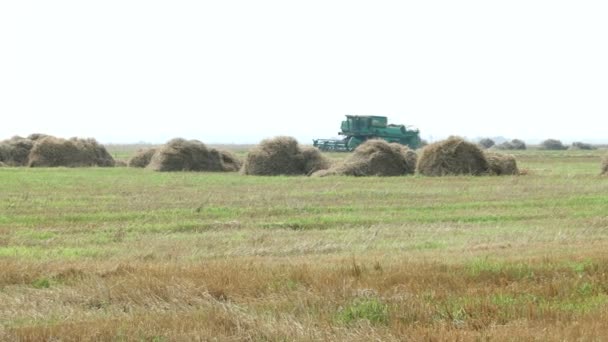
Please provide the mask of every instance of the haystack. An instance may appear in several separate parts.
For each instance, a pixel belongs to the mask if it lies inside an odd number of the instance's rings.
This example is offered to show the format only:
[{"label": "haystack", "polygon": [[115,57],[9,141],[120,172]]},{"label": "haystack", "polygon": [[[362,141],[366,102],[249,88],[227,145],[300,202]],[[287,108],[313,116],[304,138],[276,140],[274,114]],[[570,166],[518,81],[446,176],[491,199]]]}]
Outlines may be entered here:
[{"label": "haystack", "polygon": [[489,173],[493,175],[518,175],[519,173],[516,160],[513,155],[502,154],[493,152],[485,152],[485,156],[489,166]]},{"label": "haystack", "polygon": [[6,140],[0,142],[0,162],[2,162],[8,166],[24,166],[28,164],[28,157],[30,152],[33,147],[34,143],[32,140],[18,136],[16,136]]},{"label": "haystack", "polygon": [[86,158],[91,158],[93,162],[91,166],[110,167],[115,166],[115,162],[113,158],[104,146],[98,143],[95,139],[91,138],[82,139],[78,138],[71,138],[70,142],[71,140]]},{"label": "haystack", "polygon": [[242,173],[248,175],[308,175],[318,170],[328,168],[331,163],[321,153],[317,148],[300,148],[297,141],[291,137],[281,136],[270,139],[266,139],[262,141],[248,153],[242,169]]},{"label": "haystack", "polygon": [[427,146],[423,149],[417,165],[418,172],[424,175],[431,176],[460,175],[481,175],[487,173],[489,169],[488,163],[481,149],[476,145],[457,137],[451,137],[443,141],[437,142]]},{"label": "haystack", "polygon": [[316,174],[319,176],[334,174],[356,176],[397,176],[409,174],[413,174],[415,171],[417,157],[416,153],[405,146],[395,143],[389,143],[383,140],[372,139],[365,142],[357,147],[352,155],[345,160],[343,164],[337,166],[326,173]]},{"label": "haystack", "polygon": [[224,151],[219,151],[215,149],[210,149],[204,144],[197,140],[187,140],[180,138],[176,138],[159,148],[153,155],[147,168],[156,171],[237,171],[238,169],[235,165],[239,159]]},{"label": "haystack", "polygon": [[329,169],[331,167],[331,163],[317,148],[308,146],[302,148],[301,152],[304,164],[303,166],[305,174],[309,175],[317,171]]},{"label": "haystack", "polygon": [[566,148],[562,143],[560,140],[552,139],[548,139],[541,142],[541,148],[547,150],[565,150]]},{"label": "haystack", "polygon": [[234,154],[228,151],[223,150],[219,150],[222,166],[223,164],[223,169],[224,171],[233,172],[239,171],[241,169],[243,162]]},{"label": "haystack", "polygon": [[151,160],[153,156],[157,150],[156,148],[147,148],[145,149],[140,149],[129,159],[128,163],[128,167],[143,168],[147,167]]},{"label": "haystack", "polygon": [[47,136],[36,141],[30,153],[28,166],[33,167],[56,167],[60,166],[71,167],[86,167],[91,166],[110,167],[114,166],[115,162],[111,155],[107,151],[104,146],[99,144],[95,139],[86,139],[72,138],[68,140],[64,139]]}]

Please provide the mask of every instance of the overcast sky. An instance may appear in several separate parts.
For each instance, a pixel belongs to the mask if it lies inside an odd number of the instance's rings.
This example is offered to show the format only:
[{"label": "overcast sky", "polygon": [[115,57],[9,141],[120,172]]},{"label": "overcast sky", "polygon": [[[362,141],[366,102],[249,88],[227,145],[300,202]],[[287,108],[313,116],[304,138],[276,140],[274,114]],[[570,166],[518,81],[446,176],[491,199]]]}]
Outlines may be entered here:
[{"label": "overcast sky", "polygon": [[387,115],[390,122],[418,126],[424,137],[436,139],[454,134],[470,137],[497,136],[528,139],[559,138],[565,140],[608,140],[608,2],[604,1],[320,1],[76,1],[0,1],[0,139],[39,131],[60,136],[92,136],[103,142],[161,142],[177,136],[213,143],[251,143],[268,136],[291,135],[306,143],[314,137],[334,137],[345,114]]}]

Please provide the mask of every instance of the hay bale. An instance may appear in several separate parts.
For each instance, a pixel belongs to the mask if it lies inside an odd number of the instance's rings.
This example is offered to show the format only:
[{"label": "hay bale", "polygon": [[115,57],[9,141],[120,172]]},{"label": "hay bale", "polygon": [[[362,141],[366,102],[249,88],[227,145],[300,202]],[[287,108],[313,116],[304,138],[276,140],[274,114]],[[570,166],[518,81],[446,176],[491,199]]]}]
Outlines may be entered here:
[{"label": "hay bale", "polygon": [[128,167],[143,168],[147,167],[151,160],[153,155],[157,152],[157,148],[147,148],[145,149],[140,149],[129,159],[128,163]]},{"label": "hay bale", "polygon": [[186,140],[181,138],[177,138],[171,140],[156,151],[152,157],[150,162],[147,167],[152,170],[157,171],[221,171],[221,167],[220,158],[218,153],[213,153],[201,142],[197,140]]},{"label": "hay bale", "polygon": [[219,150],[220,158],[221,164],[222,162],[222,167],[224,171],[235,172],[240,170],[243,164],[241,160],[234,154],[228,151],[223,150]]},{"label": "hay bale", "polygon": [[226,152],[219,151],[215,149],[210,149],[204,144],[197,140],[186,140],[181,138],[175,138],[156,150],[146,168],[156,171],[216,171],[220,172],[231,171],[237,171],[235,164],[238,158],[230,155]]},{"label": "hay bale", "polygon": [[111,167],[115,166],[115,161],[107,151],[104,146],[99,144],[95,139],[86,139],[72,138],[68,140],[64,139],[47,136],[36,141],[30,153],[28,166],[33,167],[57,167],[61,166],[68,167],[88,167],[92,166]]},{"label": "hay bale", "polygon": [[566,148],[562,143],[560,140],[554,139],[548,139],[543,141],[540,145],[542,149],[549,150],[565,150]]},{"label": "hay bale", "polygon": [[30,152],[35,144],[32,140],[18,136],[15,136],[11,138],[0,142],[0,161],[9,166],[27,166]]},{"label": "hay bale", "polygon": [[489,169],[488,163],[481,149],[476,145],[457,137],[451,137],[446,140],[434,143],[424,148],[418,161],[417,168],[418,172],[424,175],[431,176],[462,175],[479,175],[486,174]]},{"label": "hay bale", "polygon": [[280,136],[270,139],[266,139],[262,141],[248,153],[242,169],[242,173],[248,175],[308,175],[317,170],[329,167],[330,163],[316,148],[300,148],[297,141],[291,137]]},{"label": "hay bale", "polygon": [[502,154],[493,152],[485,152],[485,156],[489,166],[489,170],[490,174],[495,175],[518,175],[519,173],[516,160],[513,155]]},{"label": "hay bale", "polygon": [[356,176],[397,176],[415,173],[417,157],[416,153],[405,146],[397,143],[389,143],[383,140],[373,139],[365,142],[357,147],[352,155],[351,155],[341,164],[325,173],[315,175],[322,176],[333,174]]},{"label": "hay bale", "polygon": [[321,152],[321,151],[314,147],[307,146],[302,148],[301,151],[303,162],[304,163],[303,168],[305,174],[310,175],[317,171],[329,169],[331,167],[331,163]]},{"label": "hay bale", "polygon": [[592,150],[596,149],[595,146],[591,145],[591,144],[580,142],[573,142],[571,146],[568,148],[571,150]]},{"label": "hay bale", "polygon": [[495,144],[495,143],[492,139],[488,138],[484,138],[479,141],[479,145],[486,149],[488,149],[494,146]]},{"label": "hay bale", "polygon": [[110,167],[115,167],[115,161],[113,158],[103,145],[99,144],[95,139],[91,138],[82,139],[80,138],[71,138],[71,140],[86,158],[90,158],[92,161],[91,166]]}]

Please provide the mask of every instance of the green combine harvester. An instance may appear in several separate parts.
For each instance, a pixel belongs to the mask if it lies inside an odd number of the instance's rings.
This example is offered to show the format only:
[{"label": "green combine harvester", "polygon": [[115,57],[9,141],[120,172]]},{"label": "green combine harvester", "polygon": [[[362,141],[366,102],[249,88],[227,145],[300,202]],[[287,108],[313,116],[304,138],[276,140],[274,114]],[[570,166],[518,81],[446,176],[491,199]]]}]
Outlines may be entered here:
[{"label": "green combine harvester", "polygon": [[388,142],[394,142],[408,146],[413,149],[418,148],[421,144],[420,134],[418,130],[409,129],[404,125],[387,124],[387,118],[383,116],[368,116],[346,115],[346,120],[341,122],[341,130],[338,134],[346,137],[342,139],[313,139],[313,145],[323,151],[341,151],[346,152],[351,151],[368,139],[382,139]]}]

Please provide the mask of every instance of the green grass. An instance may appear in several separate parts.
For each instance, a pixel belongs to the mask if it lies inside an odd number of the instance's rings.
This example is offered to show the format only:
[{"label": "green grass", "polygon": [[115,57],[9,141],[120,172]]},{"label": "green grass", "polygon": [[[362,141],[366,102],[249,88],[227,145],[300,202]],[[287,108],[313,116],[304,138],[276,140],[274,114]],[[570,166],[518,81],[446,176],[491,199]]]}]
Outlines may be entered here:
[{"label": "green grass", "polygon": [[[193,337],[176,331],[199,331],[204,323],[211,333],[231,338],[266,340],[348,339],[353,328],[357,338],[398,339],[406,333],[423,339],[445,330],[445,337],[457,332],[462,337],[502,336],[499,327],[511,324],[525,326],[519,336],[524,339],[561,333],[574,321],[600,322],[608,310],[607,247],[608,243],[608,178],[599,176],[600,160],[605,151],[515,151],[519,166],[529,174],[515,177],[426,177],[356,178],[258,177],[216,173],[161,173],[125,168],[50,169],[0,168],[0,315],[1,323],[19,336],[53,337],[86,332],[89,323],[109,338],[172,340]],[[329,154],[332,159],[343,159],[345,154]],[[122,321],[120,335],[113,320]],[[125,159],[132,152],[117,150]],[[81,322],[77,329],[67,323]],[[220,323],[208,317],[223,317]],[[60,317],[49,322],[43,317]]]}]

